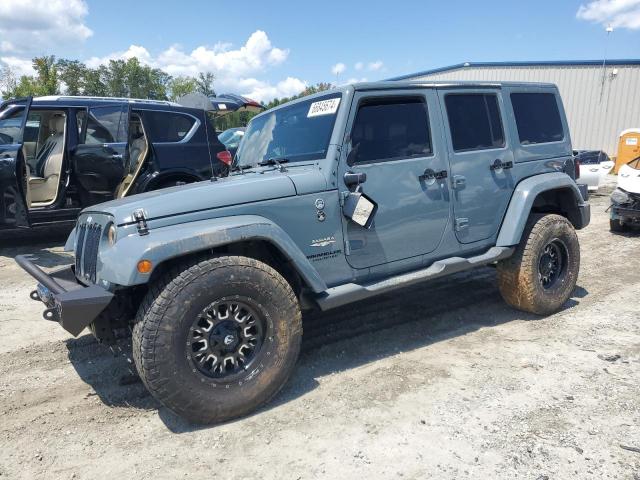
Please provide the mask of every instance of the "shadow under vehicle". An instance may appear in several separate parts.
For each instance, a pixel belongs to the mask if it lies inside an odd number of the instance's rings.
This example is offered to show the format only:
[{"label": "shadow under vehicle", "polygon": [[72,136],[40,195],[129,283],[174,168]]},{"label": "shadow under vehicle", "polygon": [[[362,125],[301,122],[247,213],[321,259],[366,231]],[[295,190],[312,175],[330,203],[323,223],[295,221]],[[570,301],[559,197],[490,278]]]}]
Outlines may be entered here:
[{"label": "shadow under vehicle", "polygon": [[213,123],[217,116],[242,109],[258,111],[263,108],[255,102],[241,97],[222,95],[208,98],[197,107],[172,102],[123,98],[52,96],[8,100],[0,104],[0,230],[63,223],[73,224],[81,210],[89,206],[135,194],[227,175],[232,157],[217,137]]}]

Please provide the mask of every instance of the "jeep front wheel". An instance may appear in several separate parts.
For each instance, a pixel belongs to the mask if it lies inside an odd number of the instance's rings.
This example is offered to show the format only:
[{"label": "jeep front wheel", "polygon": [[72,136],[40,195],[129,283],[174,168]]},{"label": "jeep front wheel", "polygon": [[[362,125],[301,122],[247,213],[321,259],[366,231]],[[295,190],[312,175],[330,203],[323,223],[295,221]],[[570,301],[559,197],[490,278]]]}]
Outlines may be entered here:
[{"label": "jeep front wheel", "polygon": [[561,308],[571,295],[576,285],[580,263],[580,248],[576,233],[570,222],[564,217],[555,214],[541,215],[537,214],[530,217],[520,243],[512,256],[498,263],[498,285],[504,300],[510,305],[521,310],[540,315],[550,314]]},{"label": "jeep front wheel", "polygon": [[155,398],[177,414],[194,423],[220,422],[247,414],[273,397],[285,383],[293,369],[299,353],[302,332],[300,307],[291,287],[279,273],[269,266],[254,259],[237,256],[219,256],[188,265],[169,274],[151,288],[138,313],[133,332],[133,350],[135,363],[143,382]]}]

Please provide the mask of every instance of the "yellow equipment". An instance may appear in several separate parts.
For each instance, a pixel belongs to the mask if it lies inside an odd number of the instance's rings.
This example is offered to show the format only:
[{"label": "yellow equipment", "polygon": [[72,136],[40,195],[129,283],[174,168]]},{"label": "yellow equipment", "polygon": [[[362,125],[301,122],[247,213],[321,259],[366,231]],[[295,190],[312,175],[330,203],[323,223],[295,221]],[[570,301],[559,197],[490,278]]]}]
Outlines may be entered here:
[{"label": "yellow equipment", "polygon": [[640,157],[640,128],[629,128],[620,133],[619,140],[618,151],[616,161],[614,168],[614,173],[618,173],[619,168],[623,165],[628,163],[634,159]]}]

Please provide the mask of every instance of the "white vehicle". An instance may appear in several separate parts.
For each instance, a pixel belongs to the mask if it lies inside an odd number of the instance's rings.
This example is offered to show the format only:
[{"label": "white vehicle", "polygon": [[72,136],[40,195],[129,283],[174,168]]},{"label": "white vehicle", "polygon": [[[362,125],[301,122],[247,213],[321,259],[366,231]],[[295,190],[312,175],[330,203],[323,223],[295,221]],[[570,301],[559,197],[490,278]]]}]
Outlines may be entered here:
[{"label": "white vehicle", "polygon": [[609,157],[606,153],[598,150],[574,150],[573,153],[580,163],[580,182],[587,185],[589,191],[594,192],[598,190],[600,184],[604,178],[611,170],[614,166],[614,162]]},{"label": "white vehicle", "polygon": [[640,226],[640,156],[624,165],[621,166],[618,172],[618,186],[611,195],[611,208],[610,227],[611,231],[624,231],[629,226]]}]

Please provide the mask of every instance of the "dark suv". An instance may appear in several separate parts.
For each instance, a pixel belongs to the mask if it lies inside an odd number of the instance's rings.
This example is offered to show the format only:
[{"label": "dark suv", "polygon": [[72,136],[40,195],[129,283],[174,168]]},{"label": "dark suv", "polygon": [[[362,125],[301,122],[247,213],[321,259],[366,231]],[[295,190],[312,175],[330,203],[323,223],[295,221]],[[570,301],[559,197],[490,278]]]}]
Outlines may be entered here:
[{"label": "dark suv", "polygon": [[226,175],[232,158],[218,138],[209,116],[204,108],[189,108],[173,102],[116,98],[49,96],[5,101],[0,106],[0,229],[34,226],[59,222],[74,222],[82,208],[134,194]]}]

